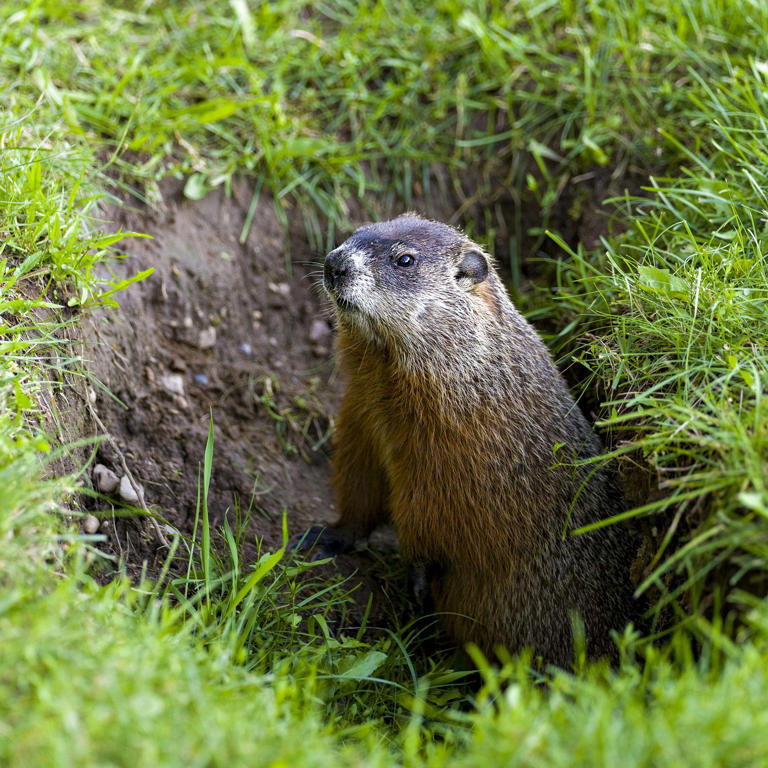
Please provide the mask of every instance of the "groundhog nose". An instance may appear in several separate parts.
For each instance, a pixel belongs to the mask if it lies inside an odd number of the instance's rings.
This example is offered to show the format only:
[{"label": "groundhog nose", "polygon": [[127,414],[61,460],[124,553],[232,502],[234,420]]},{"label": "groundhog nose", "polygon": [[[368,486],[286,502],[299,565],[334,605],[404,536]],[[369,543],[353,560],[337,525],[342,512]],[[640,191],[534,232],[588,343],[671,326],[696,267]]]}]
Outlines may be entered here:
[{"label": "groundhog nose", "polygon": [[348,265],[341,249],[336,249],[328,254],[325,259],[324,266],[324,283],[326,288],[330,291],[335,290],[339,285],[342,279],[348,273]]}]

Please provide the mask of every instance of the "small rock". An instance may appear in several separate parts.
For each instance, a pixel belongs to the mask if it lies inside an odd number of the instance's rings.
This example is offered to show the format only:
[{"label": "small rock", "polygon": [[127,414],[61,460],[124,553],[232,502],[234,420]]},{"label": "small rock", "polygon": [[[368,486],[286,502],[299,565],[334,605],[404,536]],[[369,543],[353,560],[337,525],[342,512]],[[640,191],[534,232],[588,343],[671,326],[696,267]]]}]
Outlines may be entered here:
[{"label": "small rock", "polygon": [[146,379],[149,384],[154,384],[155,380],[155,375],[153,370],[150,366],[145,366],[144,371]]},{"label": "small rock", "polygon": [[121,481],[118,476],[111,470],[103,464],[96,464],[93,470],[93,479],[96,489],[103,493],[113,493]]},{"label": "small rock", "polygon": [[172,374],[161,377],[160,382],[163,388],[170,393],[182,396],[184,395],[184,384],[183,377],[178,374]]},{"label": "small rock", "polygon": [[239,344],[238,351],[246,356],[250,356],[252,353],[252,348],[250,344],[246,343]]},{"label": "small rock", "polygon": [[98,531],[100,524],[100,520],[93,515],[87,514],[83,520],[82,526],[85,533],[88,534],[94,534]]},{"label": "small rock", "polygon": [[324,357],[328,355],[328,348],[324,346],[320,345],[314,345],[312,348],[312,353],[317,357]]},{"label": "small rock", "polygon": [[95,390],[92,388],[88,388],[87,393],[88,400],[91,404],[92,405],[96,403],[97,398]]},{"label": "small rock", "polygon": [[[120,479],[119,497],[128,503],[134,504],[139,501],[139,497],[133,487],[127,475],[125,475]],[[143,490],[139,484],[139,489],[143,494]]]},{"label": "small rock", "polygon": [[212,326],[210,326],[206,329],[200,331],[198,339],[198,347],[201,349],[209,349],[215,346],[216,342],[216,329]]},{"label": "small rock", "polygon": [[194,374],[193,378],[195,382],[199,384],[200,386],[207,387],[209,383],[208,375],[201,373],[198,374]]},{"label": "small rock", "polygon": [[186,372],[187,368],[187,365],[183,358],[179,357],[175,357],[170,364],[171,369],[178,372]]},{"label": "small rock", "polygon": [[312,322],[309,333],[310,340],[314,342],[318,342],[330,335],[331,329],[327,322],[321,319],[317,319]]},{"label": "small rock", "polygon": [[286,282],[277,283],[270,282],[268,284],[268,288],[271,292],[284,297],[289,297],[291,292],[290,284]]}]

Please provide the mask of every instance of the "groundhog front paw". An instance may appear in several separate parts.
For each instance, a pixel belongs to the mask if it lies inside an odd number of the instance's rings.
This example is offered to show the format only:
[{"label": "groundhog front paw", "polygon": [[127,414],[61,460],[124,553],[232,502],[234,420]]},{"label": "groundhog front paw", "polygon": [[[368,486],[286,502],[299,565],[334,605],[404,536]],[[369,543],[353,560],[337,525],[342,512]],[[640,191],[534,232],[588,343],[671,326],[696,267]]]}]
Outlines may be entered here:
[{"label": "groundhog front paw", "polygon": [[318,525],[312,527],[305,532],[294,535],[289,541],[289,547],[303,553],[308,553],[308,559],[312,561],[333,557],[348,551],[354,547],[354,537],[347,529]]},{"label": "groundhog front paw", "polygon": [[426,569],[423,565],[418,565],[414,563],[410,563],[408,567],[408,574],[411,592],[417,607],[420,613],[426,613],[431,609],[432,603],[430,585],[427,578]]}]

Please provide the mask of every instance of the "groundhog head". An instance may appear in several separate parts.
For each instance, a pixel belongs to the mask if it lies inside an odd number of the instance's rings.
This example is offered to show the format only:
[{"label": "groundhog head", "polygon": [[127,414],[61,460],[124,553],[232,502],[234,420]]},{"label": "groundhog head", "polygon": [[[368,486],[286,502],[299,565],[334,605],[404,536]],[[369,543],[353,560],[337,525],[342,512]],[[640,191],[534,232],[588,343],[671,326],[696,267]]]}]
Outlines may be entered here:
[{"label": "groundhog head", "polygon": [[407,338],[412,344],[415,337],[427,338],[437,343],[442,336],[466,333],[471,324],[467,321],[480,310],[487,311],[488,283],[495,275],[488,256],[478,246],[452,227],[411,215],[404,215],[392,220],[363,226],[341,245],[326,256],[324,267],[324,287],[335,305],[341,326],[348,330],[355,330],[372,341],[401,343]]}]

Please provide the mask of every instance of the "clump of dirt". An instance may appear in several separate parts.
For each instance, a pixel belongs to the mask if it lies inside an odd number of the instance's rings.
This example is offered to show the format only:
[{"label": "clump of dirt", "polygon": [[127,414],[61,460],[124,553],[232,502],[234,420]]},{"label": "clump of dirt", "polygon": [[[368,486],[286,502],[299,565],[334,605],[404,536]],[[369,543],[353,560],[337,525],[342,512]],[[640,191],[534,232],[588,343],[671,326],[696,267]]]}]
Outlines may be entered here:
[{"label": "clump of dirt", "polygon": [[[211,415],[214,423],[213,471],[208,501],[212,528],[220,528],[229,509],[231,526],[238,511],[252,510],[245,555],[255,559],[260,548],[274,551],[283,545],[282,513],[292,534],[335,519],[329,467],[329,438],[343,388],[333,365],[331,313],[318,287],[323,255],[311,252],[301,221],[280,222],[271,199],[264,197],[256,208],[245,243],[239,241],[253,193],[245,181],[235,181],[230,196],[217,189],[198,202],[184,198],[180,184],[165,185],[162,209],[115,209],[108,214],[117,226],[152,236],[125,240],[127,258],[114,267],[122,277],[154,266],[154,275],[119,294],[120,309],[90,317],[84,325],[84,355],[93,378],[90,433],[108,432],[112,439],[101,441],[93,465],[100,463],[121,476],[123,460],[144,491],[144,501],[182,534],[191,538],[199,492],[198,486]],[[138,575],[143,568],[156,575],[167,555],[161,532],[141,518],[114,518],[108,501],[99,498],[89,502],[95,515],[103,519],[100,532],[107,534],[106,550],[120,558],[130,574]],[[330,572],[373,572],[371,560],[398,560],[394,534],[380,536],[373,549],[338,559]],[[359,598],[364,605],[371,590],[382,595],[379,578],[368,577]]]}]

